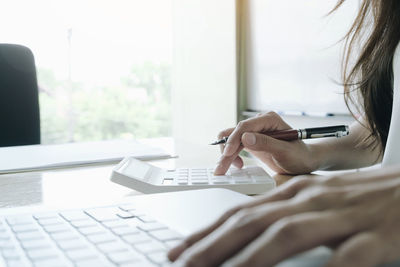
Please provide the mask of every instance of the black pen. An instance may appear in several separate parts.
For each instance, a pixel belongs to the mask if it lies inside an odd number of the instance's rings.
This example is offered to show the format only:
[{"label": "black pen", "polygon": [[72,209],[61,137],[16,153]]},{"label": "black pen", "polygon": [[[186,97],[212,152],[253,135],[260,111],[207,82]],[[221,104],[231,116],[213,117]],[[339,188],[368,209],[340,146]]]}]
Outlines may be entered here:
[{"label": "black pen", "polygon": [[[261,132],[261,133],[280,140],[289,141],[301,139],[323,138],[326,137],[337,137],[337,138],[349,135],[349,125],[339,125],[337,126],[332,126],[312,128],[298,129],[294,129],[278,131],[266,132]],[[223,138],[210,144],[211,145],[215,145],[222,144],[226,143],[229,137],[223,137]]]}]

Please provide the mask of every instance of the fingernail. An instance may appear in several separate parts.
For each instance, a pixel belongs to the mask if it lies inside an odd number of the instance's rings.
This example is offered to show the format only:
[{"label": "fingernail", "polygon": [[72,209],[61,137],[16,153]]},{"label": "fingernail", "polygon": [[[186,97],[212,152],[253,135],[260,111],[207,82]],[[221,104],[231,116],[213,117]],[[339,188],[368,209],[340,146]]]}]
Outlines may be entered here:
[{"label": "fingernail", "polygon": [[246,144],[251,146],[256,144],[256,136],[252,133],[246,133],[243,138],[243,142]]},{"label": "fingernail", "polygon": [[223,155],[226,156],[231,156],[229,155],[233,154],[233,150],[232,152],[233,146],[231,144],[227,144],[224,149]]}]

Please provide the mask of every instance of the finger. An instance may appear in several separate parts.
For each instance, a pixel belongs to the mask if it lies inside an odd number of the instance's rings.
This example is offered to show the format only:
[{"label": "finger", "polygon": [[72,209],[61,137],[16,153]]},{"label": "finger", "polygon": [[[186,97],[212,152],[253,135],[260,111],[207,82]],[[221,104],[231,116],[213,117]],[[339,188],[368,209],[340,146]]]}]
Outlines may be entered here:
[{"label": "finger", "polygon": [[232,164],[236,167],[240,169],[243,167],[244,163],[243,164],[243,159],[239,156],[237,156],[234,160]]},{"label": "finger", "polygon": [[224,223],[230,217],[241,209],[241,206],[234,207],[236,208],[231,209],[226,212],[217,220],[209,226],[204,229],[197,232],[191,235],[182,242],[182,243],[175,247],[171,249],[168,253],[168,257],[171,261],[175,261],[186,249],[190,247],[194,244],[208,235]]},{"label": "finger", "polygon": [[224,223],[233,215],[237,213],[240,210],[248,208],[251,208],[270,202],[289,199],[296,195],[300,191],[306,187],[314,183],[314,179],[303,176],[304,177],[297,177],[288,182],[276,189],[271,191],[264,196],[254,201],[249,202],[236,207],[224,213],[219,219],[209,226],[202,230],[190,236],[180,244],[176,247],[171,250],[168,254],[169,259],[173,261],[175,260],[188,248],[214,231]]},{"label": "finger", "polygon": [[382,254],[381,252],[384,245],[382,241],[376,233],[372,232],[362,232],[349,239],[342,244],[335,252],[331,258],[326,265],[328,267],[333,267],[338,266],[342,267],[363,266],[367,267],[371,266],[375,266],[382,262]]},{"label": "finger", "polygon": [[350,220],[351,213],[350,209],[345,211],[315,212],[309,212],[290,216],[278,221],[269,228],[258,238],[244,249],[236,256],[230,260],[230,265],[237,266],[272,266],[287,258],[296,254],[327,243],[334,240],[347,236],[357,231],[362,223],[362,220],[358,220],[354,218]]},{"label": "finger", "polygon": [[354,172],[354,173],[330,176],[325,178],[324,184],[330,186],[338,186],[358,184],[361,180],[363,184],[372,183],[379,181],[380,182],[384,180],[389,180],[394,178],[398,178],[400,175],[400,166],[395,166],[382,169],[380,168],[375,170],[359,172]]},{"label": "finger", "polygon": [[242,143],[244,147],[249,149],[253,151],[260,151],[272,153],[278,153],[287,150],[288,152],[291,148],[289,142],[285,141],[278,140],[267,135],[258,133],[247,132],[242,135]]},{"label": "finger", "polygon": [[279,130],[290,129],[290,126],[285,123],[276,113],[271,112],[264,115],[245,120],[240,122],[231,134],[228,139],[225,147],[224,154],[225,156],[229,156],[235,153],[240,145],[241,141],[242,134],[245,132],[253,132],[272,131]]},{"label": "finger", "polygon": [[229,156],[222,155],[214,171],[214,175],[224,175],[229,168],[232,163],[238,156],[243,147],[241,144],[238,148],[238,149],[233,155]]},{"label": "finger", "polygon": [[[223,139],[221,138],[228,137],[233,132],[235,128],[229,128],[224,130],[219,133],[217,138],[219,139],[217,140]],[[220,144],[222,145],[219,145],[221,153],[221,155],[224,151],[225,144]]]},{"label": "finger", "polygon": [[273,203],[247,211],[243,210],[237,213],[216,230],[184,252],[180,260],[186,263],[193,263],[197,266],[218,266],[227,259],[239,251],[259,235],[271,224],[283,217],[300,212],[307,208],[307,205],[297,205],[284,201]]}]

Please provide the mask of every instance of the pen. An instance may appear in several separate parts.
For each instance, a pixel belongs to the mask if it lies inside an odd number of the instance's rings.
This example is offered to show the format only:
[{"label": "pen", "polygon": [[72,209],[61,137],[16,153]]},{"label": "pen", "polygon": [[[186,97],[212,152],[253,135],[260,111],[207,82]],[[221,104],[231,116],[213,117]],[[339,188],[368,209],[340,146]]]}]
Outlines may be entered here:
[{"label": "pen", "polygon": [[[337,138],[349,135],[349,125],[339,125],[337,126],[319,127],[315,128],[295,129],[286,130],[269,132],[263,132],[261,133],[280,140],[289,141],[301,139],[307,139],[329,137],[337,137]],[[229,137],[223,137],[223,138],[210,144],[211,145],[215,145],[222,144],[226,143]]]}]

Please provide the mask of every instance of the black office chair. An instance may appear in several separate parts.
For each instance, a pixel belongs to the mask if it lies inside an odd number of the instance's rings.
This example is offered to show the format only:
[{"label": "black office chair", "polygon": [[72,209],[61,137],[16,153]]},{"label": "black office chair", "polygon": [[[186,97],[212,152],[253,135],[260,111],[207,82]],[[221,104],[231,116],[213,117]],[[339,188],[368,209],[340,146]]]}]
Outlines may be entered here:
[{"label": "black office chair", "polygon": [[40,143],[40,116],[39,111],[38,88],[34,58],[32,52],[27,48],[23,46],[11,44],[0,44],[0,147],[5,146],[27,145]]}]

